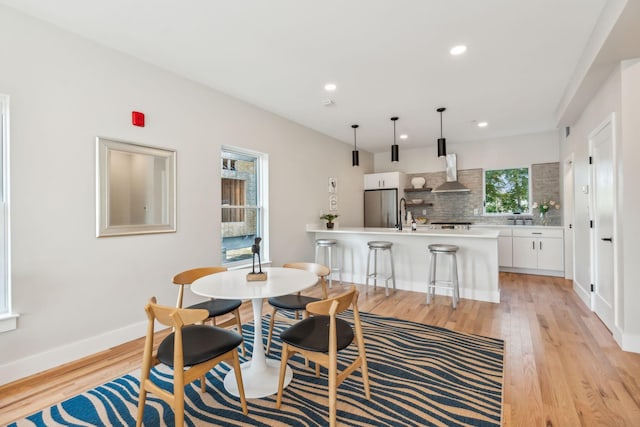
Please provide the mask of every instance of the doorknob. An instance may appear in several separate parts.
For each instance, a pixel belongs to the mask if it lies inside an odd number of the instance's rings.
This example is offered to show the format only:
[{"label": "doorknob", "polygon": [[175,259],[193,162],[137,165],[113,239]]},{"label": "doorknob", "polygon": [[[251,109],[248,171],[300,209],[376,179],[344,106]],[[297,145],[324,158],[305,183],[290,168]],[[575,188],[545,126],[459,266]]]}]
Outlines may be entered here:
[{"label": "doorknob", "polygon": [[611,243],[612,242],[612,238],[610,237],[606,238],[601,238],[602,241],[606,241]]}]

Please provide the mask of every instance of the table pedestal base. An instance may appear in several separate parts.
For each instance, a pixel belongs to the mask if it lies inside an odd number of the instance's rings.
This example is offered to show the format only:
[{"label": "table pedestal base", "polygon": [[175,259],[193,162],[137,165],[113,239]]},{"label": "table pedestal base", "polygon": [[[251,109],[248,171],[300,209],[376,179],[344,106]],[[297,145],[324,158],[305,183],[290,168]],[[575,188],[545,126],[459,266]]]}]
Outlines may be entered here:
[{"label": "table pedestal base", "polygon": [[[241,364],[242,379],[245,392],[246,399],[265,397],[271,395],[276,394],[278,390],[278,382],[280,367],[280,360],[266,359],[266,366],[261,366],[257,369],[251,369],[252,360]],[[239,397],[239,393],[234,371],[232,368],[224,378],[224,385],[226,390],[234,396]],[[291,368],[287,366],[285,374],[284,389],[291,381],[293,376]]]}]

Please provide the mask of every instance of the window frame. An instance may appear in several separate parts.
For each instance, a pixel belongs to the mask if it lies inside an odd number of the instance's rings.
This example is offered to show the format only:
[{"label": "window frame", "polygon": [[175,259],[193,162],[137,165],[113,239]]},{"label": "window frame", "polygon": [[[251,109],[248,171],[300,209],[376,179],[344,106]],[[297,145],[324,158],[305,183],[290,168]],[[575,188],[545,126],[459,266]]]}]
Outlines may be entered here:
[{"label": "window frame", "polygon": [[526,166],[519,166],[496,168],[487,169],[483,169],[482,179],[483,187],[482,185],[483,195],[483,215],[488,216],[493,216],[497,217],[506,216],[511,216],[515,214],[514,212],[487,212],[487,208],[486,204],[487,200],[486,177],[487,172],[494,171],[498,171],[516,169],[527,169],[528,184],[527,187],[527,198],[528,210],[519,213],[523,214],[527,214],[531,213],[531,208],[532,200],[531,202],[532,188],[532,168],[530,164]]},{"label": "window frame", "polygon": [[16,329],[18,315],[12,312],[12,299],[10,251],[10,214],[9,203],[10,199],[9,172],[9,103],[10,99],[8,95],[0,94],[0,213],[0,292],[2,292],[2,299],[0,299],[0,332],[10,331]]},{"label": "window frame", "polygon": [[[222,145],[220,153],[221,162],[219,188],[222,192],[222,171],[224,168],[224,153],[231,153],[256,158],[256,181],[257,190],[256,205],[225,205],[226,208],[240,208],[256,209],[256,227],[257,235],[262,238],[260,245],[261,264],[270,264],[269,213],[268,204],[269,196],[268,192],[269,160],[268,154],[236,146],[226,145]],[[244,259],[228,262],[224,261],[222,255],[222,244],[224,237],[222,236],[223,216],[222,194],[220,194],[220,216],[221,236],[220,241],[221,245],[220,249],[221,265],[230,269],[246,267],[252,264],[251,260]],[[234,170],[230,168],[225,170]]]}]

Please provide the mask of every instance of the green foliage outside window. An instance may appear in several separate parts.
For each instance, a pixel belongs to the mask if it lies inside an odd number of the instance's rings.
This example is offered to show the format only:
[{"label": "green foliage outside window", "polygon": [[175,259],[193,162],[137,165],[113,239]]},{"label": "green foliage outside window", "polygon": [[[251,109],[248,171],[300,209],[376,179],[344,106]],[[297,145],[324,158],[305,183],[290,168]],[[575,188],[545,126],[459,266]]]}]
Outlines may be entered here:
[{"label": "green foliage outside window", "polygon": [[499,213],[529,212],[529,168],[515,168],[513,169],[485,170],[485,213]]}]

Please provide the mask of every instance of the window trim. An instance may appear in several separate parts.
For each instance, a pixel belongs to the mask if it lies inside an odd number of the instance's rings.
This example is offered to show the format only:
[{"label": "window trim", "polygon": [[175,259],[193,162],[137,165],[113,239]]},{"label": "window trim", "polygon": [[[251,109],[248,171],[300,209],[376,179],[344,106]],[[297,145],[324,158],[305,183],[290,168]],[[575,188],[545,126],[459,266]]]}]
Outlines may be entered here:
[{"label": "window trim", "polygon": [[532,190],[532,165],[530,164],[526,166],[503,167],[499,168],[483,169],[482,177],[483,203],[483,215],[486,216],[498,217],[513,216],[514,214],[512,211],[511,213],[505,212],[486,212],[486,202],[487,198],[486,189],[486,173],[489,171],[501,170],[514,169],[528,169],[528,210],[525,212],[521,212],[521,214],[530,214],[532,201],[531,202]]},{"label": "window trim", "polygon": [[[258,213],[258,218],[259,224],[258,229],[262,231],[260,248],[261,252],[261,261],[263,265],[271,263],[270,258],[269,217],[269,206],[268,208],[269,195],[268,191],[269,187],[268,176],[269,178],[269,155],[265,153],[240,147],[228,145],[222,145],[220,153],[221,157],[224,152],[230,152],[250,156],[257,158],[256,172],[258,193],[255,207]],[[244,260],[229,262],[223,262],[221,257],[221,265],[231,269],[237,269],[251,266],[251,261]],[[222,227],[222,206],[220,201],[220,221],[219,223]],[[221,182],[222,178],[221,167],[220,174],[219,188],[221,189]],[[219,240],[222,246],[222,234]],[[222,256],[221,250],[220,257]]]},{"label": "window trim", "polygon": [[12,296],[10,244],[10,211],[9,207],[10,195],[9,176],[10,178],[9,156],[10,152],[9,147],[9,128],[10,124],[9,115],[9,107],[10,99],[8,95],[0,94],[0,172],[1,176],[0,201],[0,228],[0,243],[1,247],[0,256],[0,283],[1,291],[6,297],[5,305],[0,307],[0,332],[10,331],[16,329],[18,314],[12,312]]}]

